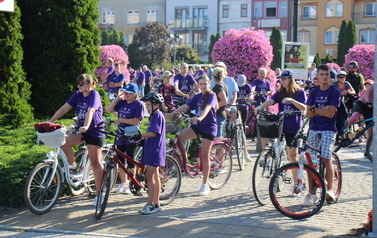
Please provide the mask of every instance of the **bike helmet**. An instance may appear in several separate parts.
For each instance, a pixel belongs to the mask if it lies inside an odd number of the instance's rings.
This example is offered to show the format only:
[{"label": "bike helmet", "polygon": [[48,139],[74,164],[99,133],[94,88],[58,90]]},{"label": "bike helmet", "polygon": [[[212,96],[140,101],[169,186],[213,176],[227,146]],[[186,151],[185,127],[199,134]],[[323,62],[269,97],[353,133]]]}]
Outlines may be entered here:
[{"label": "bike helmet", "polygon": [[150,93],[146,95],[142,98],[141,97],[141,101],[149,101],[153,103],[165,104],[164,103],[164,99],[162,95],[157,93]]},{"label": "bike helmet", "polygon": [[349,65],[354,65],[357,69],[359,67],[358,63],[355,61],[351,61],[350,60]]}]

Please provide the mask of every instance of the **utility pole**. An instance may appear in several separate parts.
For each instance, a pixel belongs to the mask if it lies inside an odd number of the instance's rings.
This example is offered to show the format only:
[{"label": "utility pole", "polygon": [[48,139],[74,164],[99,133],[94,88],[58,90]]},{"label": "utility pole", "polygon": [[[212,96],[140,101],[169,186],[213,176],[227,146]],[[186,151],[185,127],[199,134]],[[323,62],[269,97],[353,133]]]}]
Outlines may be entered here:
[{"label": "utility pole", "polygon": [[298,12],[299,0],[293,0],[293,42],[298,42]]}]

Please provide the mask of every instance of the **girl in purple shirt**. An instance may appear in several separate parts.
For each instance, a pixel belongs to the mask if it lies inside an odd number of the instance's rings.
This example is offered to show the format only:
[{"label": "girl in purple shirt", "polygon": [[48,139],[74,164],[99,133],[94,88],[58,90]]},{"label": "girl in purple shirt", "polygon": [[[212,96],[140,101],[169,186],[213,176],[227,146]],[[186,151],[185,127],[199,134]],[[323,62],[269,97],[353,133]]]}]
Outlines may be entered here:
[{"label": "girl in purple shirt", "polygon": [[[62,107],[58,110],[50,120],[51,123],[60,118],[73,108],[76,108],[78,119],[78,125],[79,129],[78,134],[68,134],[66,142],[61,148],[67,157],[71,169],[75,169],[77,165],[75,162],[74,153],[71,146],[81,144],[84,140],[87,144],[88,152],[95,179],[96,189],[96,195],[98,194],[98,190],[103,170],[101,162],[102,147],[105,141],[105,134],[98,132],[96,128],[103,131],[103,120],[102,118],[103,110],[99,93],[94,88],[95,82],[90,74],[82,74],[77,79],[78,91],[76,91]],[[97,201],[97,195],[94,200],[93,205],[96,205]]]},{"label": "girl in purple shirt", "polygon": [[212,145],[214,139],[217,134],[216,111],[218,106],[217,95],[210,90],[210,81],[207,75],[203,75],[199,77],[198,81],[201,92],[197,94],[187,102],[187,104],[183,105],[172,113],[179,114],[188,110],[195,110],[196,116],[191,119],[195,124],[192,126],[181,131],[179,140],[186,140],[195,138],[199,133],[202,137],[202,158],[201,156],[203,167],[203,183],[199,191],[199,195],[207,195],[210,191],[209,185],[207,183],[209,175],[210,170],[209,163],[209,155]]}]

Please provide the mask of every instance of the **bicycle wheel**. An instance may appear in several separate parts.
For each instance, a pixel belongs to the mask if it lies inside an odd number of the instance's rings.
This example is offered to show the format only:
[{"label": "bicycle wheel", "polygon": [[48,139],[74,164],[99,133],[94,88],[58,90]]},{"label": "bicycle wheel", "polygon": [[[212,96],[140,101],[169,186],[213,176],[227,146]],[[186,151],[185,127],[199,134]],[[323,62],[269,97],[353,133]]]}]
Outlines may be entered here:
[{"label": "bicycle wheel", "polygon": [[95,212],[95,216],[98,220],[99,219],[101,218],[105,210],[110,192],[111,190],[112,176],[115,165],[112,163],[108,163],[106,167],[106,170],[102,179],[101,183],[101,187],[98,194],[97,198],[97,202]]},{"label": "bicycle wheel", "polygon": [[[303,172],[303,188],[293,190],[294,182],[292,176],[292,170],[299,169],[299,163],[290,163],[278,169],[270,181],[269,190],[270,198],[274,206],[281,214],[294,219],[302,219],[307,218],[317,213],[321,208],[325,200],[326,190],[324,181],[316,170],[307,165],[304,165]],[[312,205],[303,206],[303,202],[306,197],[304,196],[304,192],[309,190],[308,181],[308,175],[311,175],[315,193],[315,198]]]},{"label": "bicycle wheel", "polygon": [[232,154],[230,148],[223,144],[217,144],[212,146],[210,153],[210,171],[208,183],[209,187],[213,189],[218,189],[222,188],[229,179],[232,171],[233,162],[232,158]]},{"label": "bicycle wheel", "polygon": [[253,192],[255,198],[259,204],[264,205],[268,204],[270,200],[269,193],[269,188],[270,180],[273,175],[275,171],[274,160],[269,150],[263,150],[259,155],[254,165],[253,172],[252,180]]},{"label": "bicycle wheel", "polygon": [[242,171],[244,169],[245,161],[246,153],[245,155],[246,145],[246,140],[242,125],[243,124],[241,124],[237,126],[237,131],[235,135],[235,147],[238,161],[239,169]]},{"label": "bicycle wheel", "polygon": [[373,134],[369,135],[366,143],[366,148],[365,155],[372,163],[373,159]]},{"label": "bicycle wheel", "polygon": [[[24,200],[26,204],[30,211],[36,214],[40,215],[46,213],[52,209],[56,202],[59,197],[62,185],[62,174],[59,168],[53,174],[53,168],[51,164],[42,162],[36,165],[31,171],[26,180],[24,191]],[[51,181],[50,185],[47,184]]]},{"label": "bicycle wheel", "polygon": [[[85,156],[85,149],[81,149],[75,153],[75,159],[77,166],[77,168],[73,170],[73,174],[80,173],[81,171],[85,171],[84,167],[84,165],[85,167],[87,162],[84,160],[88,157]],[[79,183],[81,184],[77,187],[70,186],[68,185],[70,193],[75,196],[82,195],[85,191],[86,190],[85,185],[84,183]],[[81,181],[83,178],[83,176],[81,176],[80,179]],[[73,182],[78,182],[74,180],[73,180]]]},{"label": "bicycle wheel", "polygon": [[[338,157],[334,152],[332,155],[332,161],[334,172],[334,184],[333,189],[336,198],[334,202],[331,201],[326,199],[327,202],[330,203],[336,203],[339,198],[341,192],[342,184],[342,174],[340,161]],[[325,169],[326,171],[326,168]],[[324,176],[323,177],[324,179]]]},{"label": "bicycle wheel", "polygon": [[161,205],[166,205],[170,203],[174,200],[180,189],[182,177],[181,170],[179,164],[176,159],[169,155],[167,155],[166,158],[165,162],[165,166],[160,167],[159,172],[161,187],[160,197],[159,198]]}]

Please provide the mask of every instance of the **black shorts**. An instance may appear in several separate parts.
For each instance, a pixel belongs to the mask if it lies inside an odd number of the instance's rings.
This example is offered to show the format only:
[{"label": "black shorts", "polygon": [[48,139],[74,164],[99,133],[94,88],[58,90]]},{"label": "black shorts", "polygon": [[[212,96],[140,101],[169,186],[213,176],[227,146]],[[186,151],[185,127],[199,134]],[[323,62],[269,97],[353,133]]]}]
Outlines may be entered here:
[{"label": "black shorts", "polygon": [[103,147],[105,143],[105,139],[107,138],[103,137],[95,137],[88,135],[84,133],[82,135],[86,144],[98,146]]},{"label": "black shorts", "polygon": [[211,141],[214,141],[215,138],[216,137],[210,134],[205,133],[198,130],[195,125],[192,125],[191,128],[197,135],[201,135],[202,138],[207,139]]},{"label": "black shorts", "polygon": [[[118,145],[117,148],[118,149],[124,153],[128,156],[132,158],[134,158],[134,154],[136,147],[136,145]],[[136,167],[135,164],[134,164],[127,160],[127,167],[130,168],[134,168]],[[124,164],[125,164],[125,158],[121,156],[119,156],[119,160]]]},{"label": "black shorts", "polygon": [[296,134],[294,134],[284,133],[287,146],[290,147],[297,147],[297,141],[292,142],[294,141],[293,140]]},{"label": "black shorts", "polygon": [[[369,108],[366,104],[361,101],[357,101],[354,106],[353,108],[353,112],[357,112],[363,115],[364,119],[368,119],[373,117],[373,108]],[[369,121],[365,123],[367,124],[367,125],[373,121]]]}]

